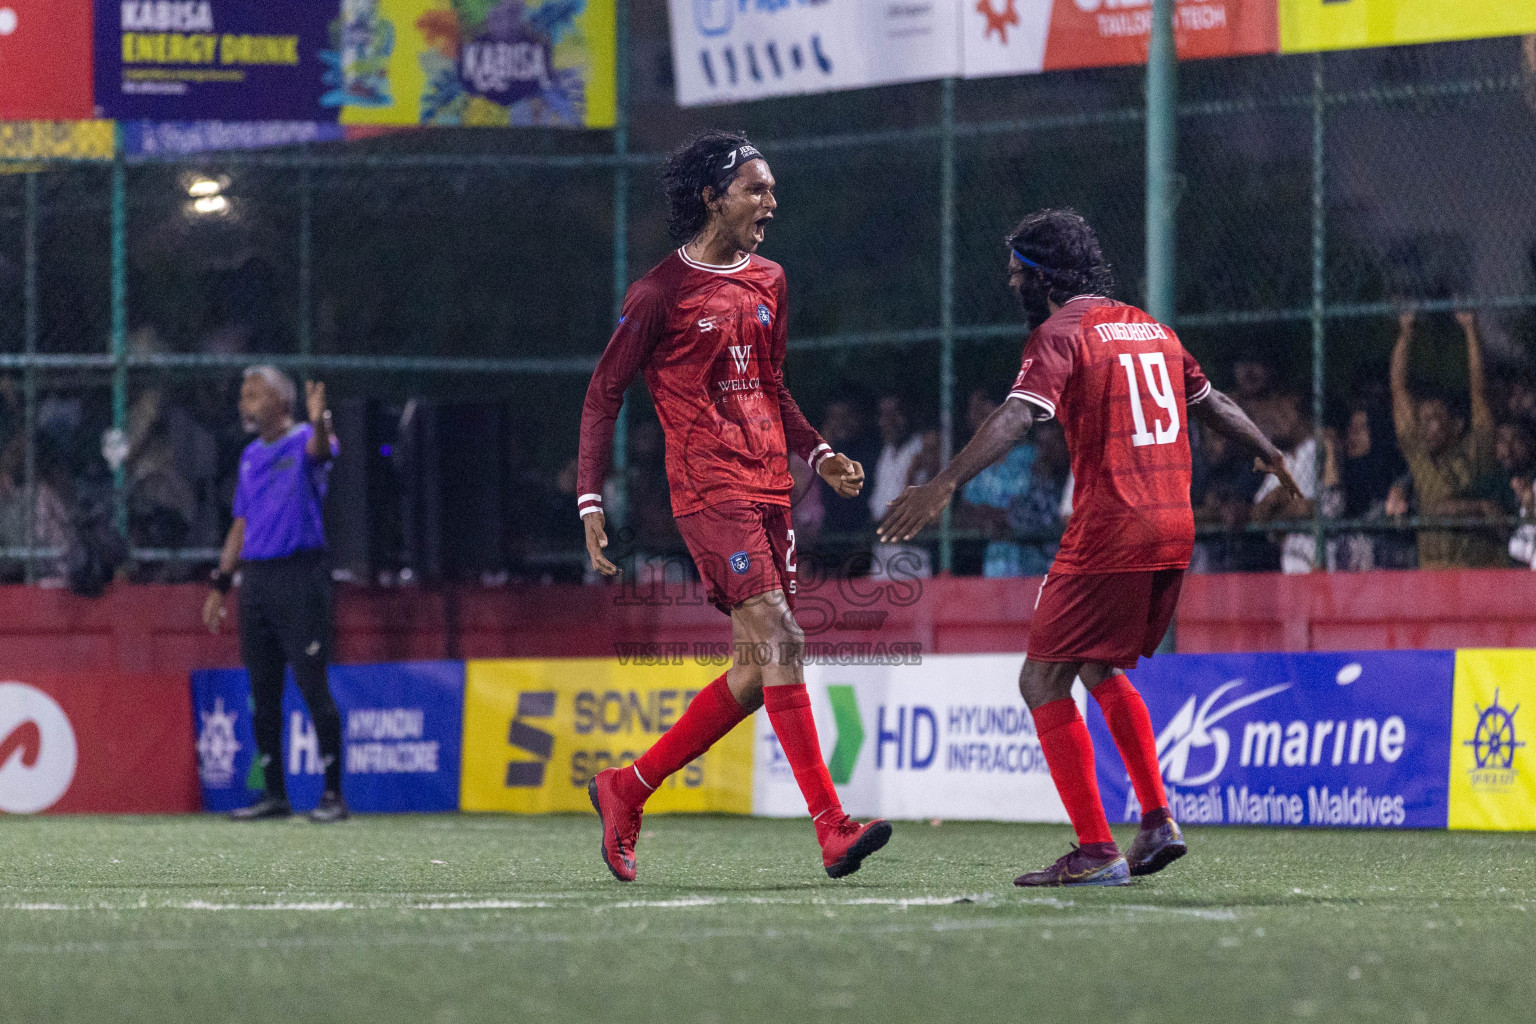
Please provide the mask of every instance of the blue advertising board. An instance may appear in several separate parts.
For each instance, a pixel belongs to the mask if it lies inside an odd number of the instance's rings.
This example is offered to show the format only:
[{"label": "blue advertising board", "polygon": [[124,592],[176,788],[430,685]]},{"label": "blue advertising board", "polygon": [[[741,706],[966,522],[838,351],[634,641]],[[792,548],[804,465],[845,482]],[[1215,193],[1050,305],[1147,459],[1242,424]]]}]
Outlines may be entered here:
[{"label": "blue advertising board", "polygon": [[[1446,828],[1454,653],[1449,650],[1278,654],[1164,655],[1129,673],[1150,711],[1163,778],[1175,819],[1187,824]],[[1089,715],[1102,798],[1111,821],[1138,821],[1141,809],[1101,714]]]},{"label": "blue advertising board", "polygon": [[[362,812],[452,811],[458,809],[464,698],[464,664],[456,661],[330,667],[330,688],[342,716],[343,792],[352,810]],[[243,668],[194,671],[192,685],[204,810],[219,812],[246,806],[259,797],[264,784],[256,761],[248,676]],[[290,672],[283,695],[283,756],[289,800],[298,812],[312,808],[321,796],[324,768],[312,722]]]},{"label": "blue advertising board", "polygon": [[98,115],[128,120],[336,120],[335,111],[324,111],[319,102],[325,68],[320,54],[330,43],[331,23],[339,17],[339,4],[306,0],[94,0],[95,98]]}]

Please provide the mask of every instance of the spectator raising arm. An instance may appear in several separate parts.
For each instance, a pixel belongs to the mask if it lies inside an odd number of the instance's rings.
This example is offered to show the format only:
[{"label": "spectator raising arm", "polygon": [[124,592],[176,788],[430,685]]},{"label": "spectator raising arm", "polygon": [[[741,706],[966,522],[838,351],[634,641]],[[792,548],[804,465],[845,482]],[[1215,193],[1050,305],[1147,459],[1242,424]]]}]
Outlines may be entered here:
[{"label": "spectator raising arm", "polygon": [[1495,431],[1495,422],[1487,400],[1486,384],[1482,346],[1477,328],[1476,313],[1472,310],[1458,310],[1455,314],[1456,320],[1463,330],[1467,345],[1469,376],[1471,422],[1472,435],[1486,448],[1486,442],[1491,442]]},{"label": "spectator raising arm", "polygon": [[1399,331],[1390,360],[1390,384],[1394,425],[1401,447],[1407,450],[1415,434],[1415,411],[1413,399],[1408,387],[1408,369],[1412,332],[1416,314],[1409,309],[1399,314]]}]

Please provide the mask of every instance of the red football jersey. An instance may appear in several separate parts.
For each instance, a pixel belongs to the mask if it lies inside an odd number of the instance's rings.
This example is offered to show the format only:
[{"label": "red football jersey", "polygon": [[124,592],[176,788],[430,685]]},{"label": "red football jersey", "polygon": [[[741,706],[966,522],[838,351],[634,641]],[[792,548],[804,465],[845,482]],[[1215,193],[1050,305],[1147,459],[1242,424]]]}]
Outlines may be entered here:
[{"label": "red football jersey", "polygon": [[614,423],[629,382],[642,366],[666,439],[665,461],[674,515],[683,516],[725,500],[744,500],[788,506],[793,485],[786,451],[794,451],[814,467],[832,451],[807,421],[784,386],[782,367],[787,341],[787,286],[781,266],[754,254],[724,268],[696,262],[679,248],[629,288],[619,323],[595,371],[584,402],[578,465],[578,509],[583,512],[601,508],[602,484],[609,467]]},{"label": "red football jersey", "polygon": [[1194,358],[1186,352],[1174,332],[1135,307],[1097,296],[1078,296],[1064,305],[1028,336],[1020,370],[1009,397],[1030,402],[1047,418],[1058,417],[1065,432],[1074,477],[1073,512],[1051,572],[1087,574],[1188,567],[1195,532],[1190,501],[1191,467],[1187,406],[1205,400],[1211,387]]}]

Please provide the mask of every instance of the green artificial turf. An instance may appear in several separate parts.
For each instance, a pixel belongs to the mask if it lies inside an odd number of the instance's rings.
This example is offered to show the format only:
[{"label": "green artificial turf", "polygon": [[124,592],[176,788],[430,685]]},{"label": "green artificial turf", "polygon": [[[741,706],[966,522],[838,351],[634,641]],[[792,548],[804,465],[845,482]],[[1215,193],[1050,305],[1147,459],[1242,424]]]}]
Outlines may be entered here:
[{"label": "green artificial turf", "polygon": [[584,1021],[728,1022],[743,1021],[1262,1021],[1266,1020],[1499,1021],[1536,1020],[1536,835],[1190,829],[1191,855],[1162,874],[1119,889],[1017,891],[1010,879],[1065,852],[1066,827],[963,823],[898,823],[893,843],[849,880],[826,879],[808,822],[653,815],[640,843],[640,882],[621,886],[598,864],[595,817],[438,816],[361,818],[328,828],[298,821],[236,825],[216,818],[0,818],[0,1020],[9,1021]]}]

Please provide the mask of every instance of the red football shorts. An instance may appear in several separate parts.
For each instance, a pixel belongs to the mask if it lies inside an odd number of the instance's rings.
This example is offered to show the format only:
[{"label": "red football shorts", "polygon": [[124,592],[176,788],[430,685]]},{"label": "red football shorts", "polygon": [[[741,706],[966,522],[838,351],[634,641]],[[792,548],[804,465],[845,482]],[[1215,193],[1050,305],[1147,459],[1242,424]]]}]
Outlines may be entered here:
[{"label": "red football shorts", "polygon": [[704,583],[708,599],[727,614],[751,597],[781,589],[792,609],[796,590],[796,563],[795,540],[789,507],[737,500],[722,502],[675,520]]},{"label": "red football shorts", "polygon": [[1049,574],[1042,583],[1028,640],[1027,660],[1045,662],[1097,662],[1123,669],[1135,668],[1139,657],[1152,656],[1166,632],[1176,609],[1184,573],[1183,568],[1101,574]]}]

